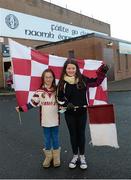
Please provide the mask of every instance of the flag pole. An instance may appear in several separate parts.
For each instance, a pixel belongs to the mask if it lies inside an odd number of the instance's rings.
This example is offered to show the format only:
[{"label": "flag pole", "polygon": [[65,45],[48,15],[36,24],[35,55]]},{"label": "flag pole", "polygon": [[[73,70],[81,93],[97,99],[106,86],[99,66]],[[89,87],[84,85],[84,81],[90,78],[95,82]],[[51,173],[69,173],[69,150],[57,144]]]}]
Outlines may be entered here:
[{"label": "flag pole", "polygon": [[20,124],[21,126],[22,122],[21,116],[19,111],[18,114]]}]

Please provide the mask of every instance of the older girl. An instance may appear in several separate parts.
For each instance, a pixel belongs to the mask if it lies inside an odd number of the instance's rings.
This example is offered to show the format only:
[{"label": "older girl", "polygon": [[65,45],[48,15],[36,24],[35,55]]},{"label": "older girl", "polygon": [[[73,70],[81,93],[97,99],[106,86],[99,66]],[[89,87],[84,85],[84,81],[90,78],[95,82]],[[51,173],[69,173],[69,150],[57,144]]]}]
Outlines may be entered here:
[{"label": "older girl", "polygon": [[108,69],[108,67],[104,65],[103,65],[98,69],[97,74],[97,78],[90,78],[83,76],[80,72],[79,67],[76,61],[72,59],[70,59],[65,62],[61,76],[58,86],[58,102],[60,106],[60,108],[66,107],[65,116],[65,118],[67,125],[69,131],[72,149],[73,153],[73,157],[69,165],[70,168],[75,168],[79,159],[80,163],[80,168],[82,169],[86,169],[87,165],[84,154],[85,152],[85,132],[87,117],[87,94],[89,97],[89,87],[92,87],[99,86],[103,80]]}]

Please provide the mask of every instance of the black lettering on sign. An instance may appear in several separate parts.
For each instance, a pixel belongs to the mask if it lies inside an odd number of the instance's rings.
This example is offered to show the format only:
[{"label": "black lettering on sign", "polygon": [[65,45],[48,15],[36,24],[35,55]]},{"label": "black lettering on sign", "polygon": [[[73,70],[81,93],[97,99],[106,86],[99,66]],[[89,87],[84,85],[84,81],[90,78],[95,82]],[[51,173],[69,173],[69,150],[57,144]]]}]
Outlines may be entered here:
[{"label": "black lettering on sign", "polygon": [[31,36],[35,36],[40,37],[50,38],[54,39],[54,34],[50,32],[44,32],[32,30],[25,29],[25,35]]},{"label": "black lettering on sign", "polygon": [[69,29],[65,27],[60,25],[56,25],[52,24],[51,27],[51,31],[57,31],[69,33]]}]

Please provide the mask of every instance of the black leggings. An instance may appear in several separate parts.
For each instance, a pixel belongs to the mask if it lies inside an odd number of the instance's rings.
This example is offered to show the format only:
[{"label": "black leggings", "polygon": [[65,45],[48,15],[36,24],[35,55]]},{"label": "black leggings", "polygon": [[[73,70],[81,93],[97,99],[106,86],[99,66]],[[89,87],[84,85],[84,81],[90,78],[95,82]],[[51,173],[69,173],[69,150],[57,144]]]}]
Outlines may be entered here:
[{"label": "black leggings", "polygon": [[73,154],[78,154],[79,151],[80,155],[83,155],[85,151],[85,131],[87,120],[87,111],[80,112],[78,111],[74,112],[70,112],[66,111],[65,114],[65,118],[68,128],[70,134],[70,138]]}]

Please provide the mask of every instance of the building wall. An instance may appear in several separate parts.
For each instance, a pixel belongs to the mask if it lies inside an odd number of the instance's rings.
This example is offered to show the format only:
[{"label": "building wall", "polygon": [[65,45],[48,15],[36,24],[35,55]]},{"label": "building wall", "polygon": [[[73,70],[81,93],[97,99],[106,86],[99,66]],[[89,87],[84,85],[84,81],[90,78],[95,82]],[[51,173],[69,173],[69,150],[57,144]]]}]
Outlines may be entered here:
[{"label": "building wall", "polygon": [[[89,38],[78,39],[70,41],[53,44],[46,47],[46,46],[38,50],[45,53],[52,54],[59,56],[68,57],[69,52],[70,50],[74,50],[75,58],[82,59],[90,59],[103,60],[110,68],[109,72],[108,73],[108,79],[111,80],[119,80],[131,77],[131,55],[121,54],[118,55],[119,49],[119,43],[117,40],[105,38],[93,37],[87,37]],[[112,45],[109,44],[111,41]]]},{"label": "building wall", "polygon": [[61,7],[45,1],[41,0],[19,0],[21,1],[15,0],[0,0],[0,7],[3,8],[12,10],[20,12],[25,13],[36,16],[46,18],[52,20],[69,24],[76,26],[77,26],[94,30],[100,32],[107,33],[109,36],[110,34],[110,25],[106,23],[99,20],[94,19],[84,15],[71,11],[65,8],[61,8]]},{"label": "building wall", "polygon": [[75,58],[81,58],[79,59],[89,58],[93,59],[95,58],[95,54],[94,49],[95,49],[94,42],[94,38],[89,38],[88,40],[82,39],[74,41],[64,42],[59,43],[55,45],[54,43],[54,45],[50,45],[41,49],[38,50],[41,51],[45,53],[52,54],[59,56],[68,57],[69,55],[69,51],[73,50],[74,52]]},{"label": "building wall", "polygon": [[127,78],[131,78],[131,56],[130,54],[126,55],[128,54],[120,54],[120,52],[118,56],[118,48],[119,48],[117,44],[116,44],[114,63],[114,70],[115,76],[115,80],[119,80]]},{"label": "building wall", "polygon": [[[119,46],[118,41],[112,40],[113,44],[112,46],[108,46],[109,39],[96,37],[91,37],[84,39],[79,39],[74,41],[66,42],[44,48],[40,50],[46,53],[53,54],[60,56],[68,57],[69,51],[74,50],[76,58],[85,59],[93,59],[104,60],[111,68],[108,76],[110,80],[118,80],[126,78],[131,77],[131,55],[119,54]],[[106,33],[110,36],[110,25],[106,23],[100,21],[66,9],[41,0],[20,0],[22,1],[14,0],[0,0],[0,7],[3,8],[12,10],[32,15],[49,19],[68,24],[81,27],[90,29],[101,32]],[[21,39],[17,39],[13,38],[18,42],[25,45],[33,47],[46,44],[48,42],[42,41],[29,40]],[[4,86],[3,85],[3,69],[2,58],[0,55],[0,87]],[[8,44],[8,39],[4,37],[4,44]]]},{"label": "building wall", "polygon": [[69,57],[69,51],[73,50],[74,52],[75,58],[80,59],[89,59],[102,60],[107,64],[111,65],[112,69],[111,67],[109,74],[108,72],[108,76],[109,80],[114,80],[114,68],[113,64],[114,50],[112,50],[112,58],[110,58],[111,50],[112,48],[107,47],[107,44],[109,40],[93,37],[89,37],[89,38],[78,39],[72,41],[66,42],[56,43],[56,45],[50,45],[41,49],[39,49],[40,51],[45,53],[57,55],[58,56]]},{"label": "building wall", "polygon": [[[61,8],[61,7],[45,1],[41,0],[19,0],[21,1],[15,0],[0,0],[0,8],[3,8],[19,12],[35,16],[52,20],[67,24],[84,28],[93,30],[99,32],[105,33],[109,35],[110,35],[110,25],[104,22],[86,16],[69,10],[66,8]],[[24,44],[22,45],[30,46],[33,48],[39,45],[49,43],[45,41],[43,41],[31,40],[15,38],[11,38],[13,39],[19,43]],[[2,71],[3,66],[2,57],[0,60],[0,87],[3,87],[3,69]],[[4,38],[4,40],[3,44],[8,44],[8,38]],[[59,46],[57,52],[61,51],[61,49]],[[76,49],[79,49],[79,44],[75,45],[77,46]],[[90,46],[93,46],[89,44],[89,49],[91,49]],[[92,57],[92,55],[90,52],[89,56]],[[63,56],[67,56],[66,52]],[[80,54],[80,58],[82,55],[83,54]],[[85,52],[85,56],[86,54],[88,52]],[[76,54],[77,56],[79,55],[77,54]]]}]

